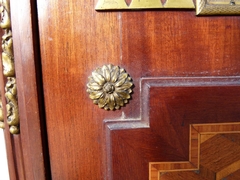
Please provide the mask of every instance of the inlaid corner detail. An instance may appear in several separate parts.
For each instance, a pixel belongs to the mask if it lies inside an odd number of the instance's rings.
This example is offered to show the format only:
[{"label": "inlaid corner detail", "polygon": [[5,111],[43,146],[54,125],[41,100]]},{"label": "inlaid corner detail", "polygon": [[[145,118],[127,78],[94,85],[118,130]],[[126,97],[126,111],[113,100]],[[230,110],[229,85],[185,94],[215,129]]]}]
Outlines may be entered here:
[{"label": "inlaid corner detail", "polygon": [[109,64],[110,65],[105,65],[93,71],[91,76],[89,77],[89,81],[87,85],[87,91],[89,94],[89,98],[93,100],[93,103],[99,106],[99,108],[103,108],[106,110],[112,110],[119,109],[127,103],[131,97],[132,90],[131,88],[133,85],[131,77],[129,76],[123,68]]},{"label": "inlaid corner detail", "polygon": [[6,112],[8,126],[9,124],[9,129],[12,134],[18,134],[19,132],[19,114],[18,110],[17,93],[16,81],[15,72],[14,62],[13,43],[11,26],[10,11],[10,1],[8,0],[1,0],[0,2],[1,14],[1,20],[0,25],[4,32],[3,36],[2,37],[2,57],[3,69],[3,73],[7,80],[5,87],[6,106],[7,114]]},{"label": "inlaid corner detail", "polygon": [[[240,170],[240,154],[238,153],[240,150],[240,143],[234,140],[240,138],[240,123],[234,123],[227,123],[205,124],[194,124],[190,125],[189,161],[175,162],[149,162],[149,180],[173,179],[179,176],[188,178],[193,179],[211,179],[211,177],[216,177],[216,179],[224,179],[229,176]],[[216,158],[219,163],[217,164],[210,160]],[[222,159],[227,158],[227,163]],[[220,151],[219,146],[222,146]],[[228,159],[227,157],[229,153]]]}]

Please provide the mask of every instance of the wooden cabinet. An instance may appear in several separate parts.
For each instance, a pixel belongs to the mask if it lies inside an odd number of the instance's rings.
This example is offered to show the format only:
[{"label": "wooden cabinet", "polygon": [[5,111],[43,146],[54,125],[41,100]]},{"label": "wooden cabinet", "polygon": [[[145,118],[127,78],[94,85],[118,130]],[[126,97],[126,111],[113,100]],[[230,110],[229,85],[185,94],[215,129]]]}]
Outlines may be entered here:
[{"label": "wooden cabinet", "polygon": [[[193,179],[239,179],[239,174],[240,108],[240,18],[236,16],[204,16],[196,17],[194,10],[172,10],[112,11],[99,12],[94,9],[97,1],[71,0],[67,1],[63,0],[11,0],[12,24],[20,117],[20,135],[10,135],[6,126],[5,133],[11,179],[89,180],[158,180],[184,179],[189,176]],[[129,102],[118,110],[104,110],[95,105],[86,91],[89,78],[95,69],[110,64],[124,68],[132,79],[133,89]]]}]

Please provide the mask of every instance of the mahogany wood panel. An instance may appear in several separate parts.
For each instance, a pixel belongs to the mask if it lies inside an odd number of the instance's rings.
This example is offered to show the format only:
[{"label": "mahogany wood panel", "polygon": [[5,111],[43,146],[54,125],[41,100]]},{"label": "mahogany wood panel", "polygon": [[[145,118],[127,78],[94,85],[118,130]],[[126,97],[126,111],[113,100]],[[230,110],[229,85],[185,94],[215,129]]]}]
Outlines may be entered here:
[{"label": "mahogany wood panel", "polygon": [[[188,156],[188,141],[187,129],[181,139],[185,144],[176,143],[179,149],[171,148],[174,142],[167,144],[167,139],[160,142],[161,134],[155,138],[151,138],[151,134],[146,128],[134,130],[117,130],[109,134],[108,128],[103,123],[104,119],[127,119],[138,120],[140,115],[140,77],[189,76],[230,76],[239,75],[240,65],[239,59],[240,55],[239,47],[240,41],[240,24],[239,17],[230,16],[226,17],[196,17],[194,11],[176,10],[152,11],[98,12],[94,10],[97,0],[90,1],[78,0],[47,0],[37,0],[40,36],[42,68],[43,73],[44,95],[50,159],[52,175],[52,179],[112,179],[148,179],[148,161],[163,160],[186,160]],[[132,77],[135,86],[132,100],[119,111],[105,111],[92,104],[86,92],[87,78],[95,68],[111,63],[123,67]],[[152,145],[157,143],[166,156],[154,153],[154,158],[152,152]],[[109,138],[113,140],[112,148],[113,158],[107,153],[111,144],[106,144]],[[208,97],[215,92],[212,88],[209,93],[199,97]],[[158,116],[157,112],[150,107],[151,116]],[[109,172],[108,165],[113,162],[113,173]],[[135,145],[142,147],[137,150]],[[152,103],[158,106],[159,102]],[[187,127],[188,120],[183,128]],[[193,95],[195,90],[190,90]],[[201,122],[200,118],[195,122]],[[166,130],[166,134],[171,134]],[[161,148],[166,146],[166,150]],[[143,156],[148,160],[143,160]],[[183,94],[187,93],[186,89]],[[125,142],[128,137],[129,141]]]},{"label": "mahogany wood panel", "polygon": [[[139,81],[139,77],[177,76],[179,77],[194,76],[220,76],[239,75],[239,52],[237,47],[239,47],[239,25],[240,21],[238,16],[222,16],[196,17],[194,11],[170,11],[158,11],[124,12],[122,14],[122,55],[122,64],[126,67],[134,67],[133,72],[128,72],[135,81],[135,96],[132,98],[138,97]],[[137,111],[130,110],[130,116],[138,116]]]},{"label": "mahogany wood panel", "polygon": [[88,77],[94,69],[103,65],[111,63],[116,65],[120,65],[120,48],[121,46],[119,32],[119,13],[97,13],[94,9],[94,1],[48,1],[37,0],[38,8],[39,26],[40,34],[41,52],[43,75],[44,93],[50,158],[52,179],[64,180],[69,179],[104,179],[105,175],[106,163],[104,159],[104,139],[103,118],[110,117],[121,116],[121,111],[110,112],[102,110],[95,106],[89,98],[85,88],[88,81]]},{"label": "mahogany wood panel", "polygon": [[[145,78],[141,80],[142,114],[139,120],[131,121],[127,119],[122,119],[118,122],[107,121],[108,132],[106,136],[110,138],[106,141],[110,146],[107,152],[109,155],[108,162],[109,168],[111,173],[108,174],[110,179],[131,179],[132,175],[137,179],[148,179],[148,172],[143,169],[147,169],[150,162],[157,171],[165,171],[175,169],[183,169],[187,170],[198,169],[198,150],[195,149],[198,143],[197,137],[199,133],[210,132],[218,132],[239,131],[239,124],[227,126],[215,124],[204,129],[200,126],[194,125],[194,131],[192,130],[193,139],[189,142],[189,126],[192,124],[204,123],[239,122],[240,115],[238,111],[240,94],[239,93],[239,78],[218,78]],[[194,147],[188,150],[191,143]],[[165,162],[155,164],[152,162]],[[124,173],[120,172],[124,169]]]},{"label": "mahogany wood panel", "polygon": [[[5,99],[3,99],[3,104],[5,115],[5,128],[4,132],[6,141],[7,154],[10,178],[12,180],[20,180],[27,179],[42,180],[51,178],[48,158],[47,145],[47,139],[45,134],[43,97],[41,87],[41,75],[40,60],[37,24],[36,7],[35,1],[25,0],[22,1],[12,0],[10,1],[11,11],[11,19],[13,39],[15,67],[18,95],[18,99],[20,122],[20,134],[16,135],[10,135],[9,129],[6,120],[6,107]],[[4,87],[6,82],[3,78],[1,72],[1,92],[4,92]],[[2,66],[0,70],[2,71]]]}]

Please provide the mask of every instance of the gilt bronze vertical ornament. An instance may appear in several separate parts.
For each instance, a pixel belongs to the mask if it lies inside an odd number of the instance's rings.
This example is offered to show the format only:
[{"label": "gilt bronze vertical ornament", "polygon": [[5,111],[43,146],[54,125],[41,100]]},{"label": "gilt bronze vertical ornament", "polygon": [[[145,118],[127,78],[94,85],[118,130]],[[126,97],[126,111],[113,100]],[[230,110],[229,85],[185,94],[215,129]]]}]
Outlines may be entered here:
[{"label": "gilt bronze vertical ornament", "polygon": [[3,73],[7,80],[5,87],[6,106],[7,114],[6,112],[7,118],[7,122],[10,126],[9,129],[12,134],[18,134],[19,132],[19,116],[17,98],[16,78],[15,77],[14,57],[13,50],[13,43],[11,27],[10,12],[10,4],[9,0],[0,0],[1,16],[1,18],[0,25],[4,32],[4,34],[2,37],[2,57],[3,69]]}]

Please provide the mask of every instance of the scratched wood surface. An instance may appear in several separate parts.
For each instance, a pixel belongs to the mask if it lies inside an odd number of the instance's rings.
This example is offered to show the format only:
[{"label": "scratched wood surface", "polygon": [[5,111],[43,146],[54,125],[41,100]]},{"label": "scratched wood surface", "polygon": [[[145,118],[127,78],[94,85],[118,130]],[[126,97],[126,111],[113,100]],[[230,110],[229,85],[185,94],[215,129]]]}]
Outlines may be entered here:
[{"label": "scratched wood surface", "polygon": [[[40,43],[42,67],[47,130],[52,179],[64,180],[69,179],[84,179],[94,180],[99,179],[130,180],[134,179],[145,180],[148,176],[148,163],[157,160],[183,160],[188,158],[188,131],[182,131],[182,135],[176,135],[176,139],[180,137],[185,144],[178,144],[179,149],[172,148],[168,143],[157,138],[149,139],[152,135],[143,129],[110,131],[104,124],[104,119],[110,119],[117,120],[122,118],[136,120],[140,117],[140,78],[145,77],[181,77],[230,76],[238,76],[240,72],[240,53],[239,49],[240,41],[240,19],[236,16],[195,17],[195,10],[156,10],[124,12],[118,11],[111,12],[107,11],[101,12],[94,11],[97,0],[90,1],[76,0],[51,0],[45,1],[37,0],[39,24]],[[128,104],[120,110],[112,112],[99,109],[88,97],[86,90],[87,78],[95,68],[111,63],[125,68],[132,78],[135,86],[132,98]],[[207,91],[204,96],[199,93],[199,101],[204,102],[206,106],[205,115],[211,116],[212,111],[217,117],[217,111],[222,110],[220,107],[212,109],[205,98],[215,94],[217,87],[216,89]],[[228,114],[223,110],[225,117],[234,116],[235,110],[235,105],[231,104],[233,97],[229,99],[220,98],[215,104],[223,102],[231,105]],[[151,150],[155,148],[157,143],[171,150],[166,156]],[[152,95],[155,109],[150,111],[153,120],[161,106],[157,107],[161,99],[155,99]],[[171,94],[187,96],[189,90],[177,91],[172,90]],[[219,90],[219,98],[222,94],[238,93],[231,89]],[[161,137],[166,138],[172,132],[166,129],[159,132]],[[201,119],[197,109],[192,109],[191,117]],[[172,101],[177,108],[182,106],[180,101]],[[110,147],[114,154],[114,158],[107,153]],[[196,87],[196,92],[200,92],[202,88]],[[108,164],[112,164],[112,170],[108,169]],[[194,90],[191,90],[192,94],[191,98],[194,98]],[[219,122],[224,122],[225,118],[220,118]],[[142,151],[147,159],[142,159]],[[190,109],[195,106],[187,104]],[[185,103],[190,103],[191,99],[188,99]],[[161,92],[156,89],[156,95]],[[108,139],[113,139],[110,144]]]}]

